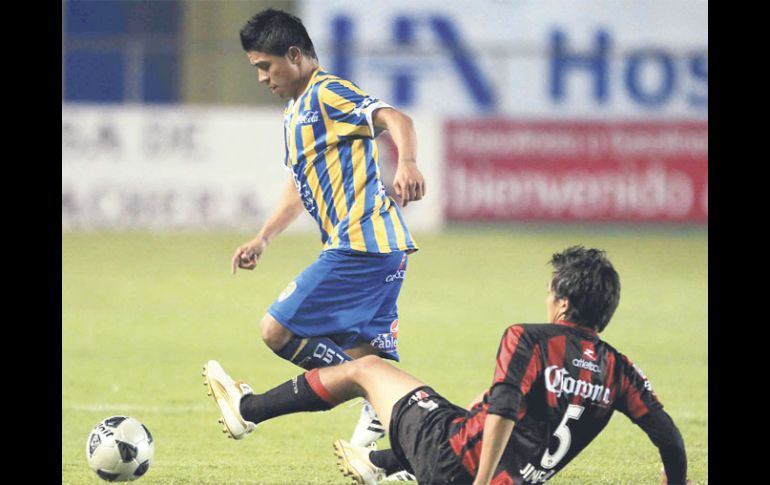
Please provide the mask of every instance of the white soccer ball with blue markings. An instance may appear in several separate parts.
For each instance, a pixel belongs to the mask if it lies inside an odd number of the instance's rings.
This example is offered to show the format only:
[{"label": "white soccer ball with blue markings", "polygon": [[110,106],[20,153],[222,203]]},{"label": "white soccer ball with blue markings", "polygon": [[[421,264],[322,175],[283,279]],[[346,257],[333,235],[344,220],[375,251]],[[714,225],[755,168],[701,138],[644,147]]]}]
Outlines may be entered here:
[{"label": "white soccer ball with blue markings", "polygon": [[154,440],[149,430],[136,419],[125,416],[112,416],[103,420],[95,426],[89,435],[86,445],[86,455],[89,466],[103,479],[110,482],[131,481],[143,476],[151,466],[154,454]]}]

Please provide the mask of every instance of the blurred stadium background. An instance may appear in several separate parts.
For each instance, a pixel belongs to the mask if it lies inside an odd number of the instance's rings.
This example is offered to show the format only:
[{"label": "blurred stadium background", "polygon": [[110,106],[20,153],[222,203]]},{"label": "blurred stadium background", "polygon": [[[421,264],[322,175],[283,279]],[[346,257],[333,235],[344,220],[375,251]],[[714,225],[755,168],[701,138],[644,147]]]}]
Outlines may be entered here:
[{"label": "blurred stadium background", "polygon": [[[230,277],[227,268],[233,249],[254,234],[271,211],[287,175],[282,168],[282,103],[259,84],[241,49],[237,33],[248,18],[264,7],[282,8],[301,16],[314,42],[323,68],[344,76],[414,117],[418,136],[418,163],[427,181],[427,198],[404,209],[405,219],[422,248],[412,259],[400,301],[402,366],[462,404],[488,384],[496,344],[507,323],[542,320],[548,256],[572,243],[603,247],[618,267],[624,286],[620,309],[603,336],[642,365],[686,438],[693,481],[708,484],[708,307],[708,2],[699,0],[467,1],[242,1],[238,0],[64,1],[62,10],[62,483],[99,483],[87,466],[83,450],[90,427],[109,414],[129,414],[143,421],[157,437],[156,462],[141,483],[344,483],[335,471],[330,440],[350,434],[358,409],[349,408],[268,423],[257,438],[234,444],[218,435],[215,412],[196,376],[198,366],[213,357],[260,389],[294,376],[296,370],[273,355],[258,340],[255,323],[287,283],[318,255],[318,234],[311,218],[303,216],[271,247],[256,272]],[[657,483],[660,466],[657,454],[642,433],[621,416],[551,484]],[[392,177],[396,150],[384,135],[379,153],[386,182]]]}]

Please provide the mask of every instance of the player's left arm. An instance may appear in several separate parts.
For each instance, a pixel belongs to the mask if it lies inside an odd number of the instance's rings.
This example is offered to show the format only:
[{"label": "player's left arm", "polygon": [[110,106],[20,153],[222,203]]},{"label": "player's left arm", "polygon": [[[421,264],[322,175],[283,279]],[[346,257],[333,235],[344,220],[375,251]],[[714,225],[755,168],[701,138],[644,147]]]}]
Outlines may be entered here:
[{"label": "player's left arm", "polygon": [[650,410],[647,414],[636,420],[636,424],[646,433],[654,445],[658,448],[664,467],[662,478],[662,485],[682,485],[691,483],[686,479],[687,471],[687,458],[683,439],[680,432],[671,418],[662,408]]},{"label": "player's left arm", "polygon": [[409,116],[392,107],[383,107],[375,110],[371,117],[376,132],[388,130],[398,150],[398,164],[393,184],[396,193],[402,200],[404,207],[411,201],[420,200],[426,194],[425,180],[417,166],[416,158],[417,144],[417,139],[413,121]]},{"label": "player's left arm", "polygon": [[479,459],[479,467],[473,485],[487,485],[493,477],[494,472],[498,465],[510,437],[515,424],[513,420],[494,414],[490,414],[486,417],[484,426],[482,448]]}]

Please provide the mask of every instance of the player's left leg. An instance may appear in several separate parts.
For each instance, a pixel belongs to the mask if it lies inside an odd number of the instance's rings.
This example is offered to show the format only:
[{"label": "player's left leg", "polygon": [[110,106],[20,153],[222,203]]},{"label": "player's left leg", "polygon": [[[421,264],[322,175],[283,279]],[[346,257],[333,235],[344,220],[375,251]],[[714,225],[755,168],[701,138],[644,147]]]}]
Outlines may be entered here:
[{"label": "player's left leg", "polygon": [[416,477],[404,469],[404,465],[400,461],[392,449],[374,450],[372,448],[355,446],[343,440],[336,440],[333,446],[335,454],[338,458],[338,467],[344,476],[353,478],[354,483],[362,483],[366,485],[379,483],[383,481],[416,481]]}]

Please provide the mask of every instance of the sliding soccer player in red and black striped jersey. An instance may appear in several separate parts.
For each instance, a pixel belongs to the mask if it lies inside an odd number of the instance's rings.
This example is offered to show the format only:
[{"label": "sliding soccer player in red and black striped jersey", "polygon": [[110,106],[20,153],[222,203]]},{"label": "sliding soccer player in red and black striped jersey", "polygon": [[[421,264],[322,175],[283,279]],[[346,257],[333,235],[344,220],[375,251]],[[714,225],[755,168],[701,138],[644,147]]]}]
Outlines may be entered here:
[{"label": "sliding soccer player in red and black striped jersey", "polygon": [[547,324],[516,324],[505,329],[499,346],[492,385],[468,411],[453,404],[418,379],[373,356],[334,367],[312,370],[264,394],[237,396],[241,419],[255,423],[290,412],[322,410],[357,396],[366,396],[389,429],[392,450],[373,451],[338,440],[335,444],[343,472],[361,484],[373,484],[402,467],[413,473],[420,483],[436,483],[512,485],[544,483],[560,471],[602,431],[616,409],[627,416],[644,431],[658,449],[664,466],[663,484],[687,484],[687,459],[681,434],[661,404],[645,374],[624,355],[597,336],[609,322],[619,302],[620,284],[618,275],[603,251],[577,246],[553,255],[550,262],[554,269],[547,291]]}]

